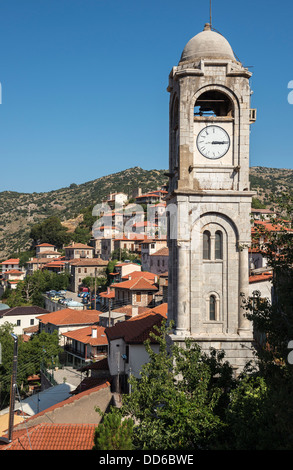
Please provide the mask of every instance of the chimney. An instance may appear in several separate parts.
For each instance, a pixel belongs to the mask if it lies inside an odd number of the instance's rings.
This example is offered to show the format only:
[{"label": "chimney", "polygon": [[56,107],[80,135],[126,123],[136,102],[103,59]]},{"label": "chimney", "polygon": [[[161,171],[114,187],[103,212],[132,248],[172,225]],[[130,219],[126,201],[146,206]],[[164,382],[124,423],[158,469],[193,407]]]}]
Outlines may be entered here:
[{"label": "chimney", "polygon": [[97,338],[97,327],[92,327],[92,338]]},{"label": "chimney", "polygon": [[138,314],[138,306],[136,306],[132,305],[132,317],[137,316]]}]

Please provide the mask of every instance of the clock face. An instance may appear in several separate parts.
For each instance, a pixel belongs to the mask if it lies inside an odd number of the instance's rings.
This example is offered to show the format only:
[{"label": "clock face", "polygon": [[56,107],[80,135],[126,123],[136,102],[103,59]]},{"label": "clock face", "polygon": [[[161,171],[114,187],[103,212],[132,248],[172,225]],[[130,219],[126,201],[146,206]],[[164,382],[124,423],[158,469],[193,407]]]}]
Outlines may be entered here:
[{"label": "clock face", "polygon": [[224,129],[219,126],[214,125],[210,125],[201,130],[198,135],[197,140],[197,147],[200,153],[205,157],[211,159],[217,159],[223,157],[228,151],[230,147],[230,138],[228,134]]}]

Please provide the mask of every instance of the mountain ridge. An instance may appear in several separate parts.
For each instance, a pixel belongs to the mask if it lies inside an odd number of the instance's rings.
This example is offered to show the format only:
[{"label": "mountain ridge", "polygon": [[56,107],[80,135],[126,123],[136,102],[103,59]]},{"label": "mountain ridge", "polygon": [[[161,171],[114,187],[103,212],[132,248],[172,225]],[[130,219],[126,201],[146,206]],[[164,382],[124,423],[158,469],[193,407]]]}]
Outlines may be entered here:
[{"label": "mountain ridge", "polygon": [[[155,170],[145,170],[139,167],[134,167],[78,184],[73,183],[69,186],[45,192],[24,193],[7,190],[0,192],[0,259],[4,259],[11,254],[28,249],[30,245],[29,233],[32,226],[53,215],[58,216],[62,222],[77,218],[84,208],[98,204],[112,192],[124,192],[131,198],[133,192],[140,188],[144,192],[151,191],[169,182],[166,175],[167,169]],[[276,194],[280,191],[285,191],[293,188],[293,170],[258,166],[250,168],[250,175],[251,189],[256,191],[260,203],[270,207],[272,194]]]}]

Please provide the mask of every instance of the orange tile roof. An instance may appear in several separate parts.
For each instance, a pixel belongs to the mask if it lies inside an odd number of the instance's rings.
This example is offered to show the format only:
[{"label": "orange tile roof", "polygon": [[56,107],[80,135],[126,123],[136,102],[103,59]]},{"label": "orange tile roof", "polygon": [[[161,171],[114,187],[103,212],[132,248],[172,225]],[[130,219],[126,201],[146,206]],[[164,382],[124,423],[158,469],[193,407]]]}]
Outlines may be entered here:
[{"label": "orange tile roof", "polygon": [[37,317],[38,320],[44,324],[50,323],[52,324],[62,326],[60,325],[94,324],[99,321],[99,316],[102,312],[95,310],[78,310],[67,308],[42,315]]},{"label": "orange tile roof", "polygon": [[1,264],[3,265],[8,264],[19,264],[19,259],[11,259],[13,258],[9,259],[0,263]]},{"label": "orange tile roof", "polygon": [[100,258],[86,258],[82,259],[76,259],[68,260],[67,262],[72,266],[104,266],[108,265],[108,261],[104,260]]},{"label": "orange tile roof", "polygon": [[168,307],[168,303],[163,303],[152,309],[151,308],[152,312],[161,314],[163,317],[167,318]]},{"label": "orange tile roof", "polygon": [[259,282],[270,280],[274,279],[273,278],[273,274],[271,273],[260,273],[262,274],[258,274],[249,276],[249,282],[250,284],[254,283]]},{"label": "orange tile roof", "polygon": [[13,441],[7,445],[0,447],[3,450],[92,450],[94,443],[94,438],[95,424],[67,424],[41,423],[28,429],[24,429],[13,432]]},{"label": "orange tile roof", "polygon": [[164,247],[160,249],[154,253],[149,256],[169,256],[169,249],[168,247]]},{"label": "orange tile roof", "polygon": [[[252,227],[252,232],[254,232],[259,228],[259,230],[261,230],[263,226],[264,231],[278,232],[281,231],[293,231],[293,230],[292,230],[284,225],[282,225],[279,223],[270,222],[266,221],[254,221],[254,227]],[[257,227],[258,226],[259,226],[261,227]]]},{"label": "orange tile roof", "polygon": [[132,278],[130,279],[132,279],[141,277],[147,279],[152,280],[154,281],[156,277],[159,277],[155,274],[147,271],[134,271],[122,277],[122,279]]},{"label": "orange tile roof", "polygon": [[37,247],[54,247],[54,245],[47,243],[43,243],[41,244],[35,246]]},{"label": "orange tile roof", "polygon": [[[105,334],[105,328],[101,326],[94,327],[90,326],[87,327],[65,333],[62,333],[63,336],[73,339],[82,343],[92,345],[90,346],[104,345],[108,344],[107,338]],[[93,337],[92,334],[92,329],[95,328],[97,333],[97,337]]]},{"label": "orange tile roof", "polygon": [[4,275],[5,274],[17,274],[22,275],[20,274],[25,274],[25,272],[23,271],[18,270],[14,269],[9,270],[5,271]]},{"label": "orange tile roof", "polygon": [[[123,305],[125,306],[118,307],[112,310],[112,312],[124,314],[130,316],[132,315],[132,311],[133,307],[130,303],[129,305]],[[143,313],[148,313],[152,310],[148,307],[137,306],[138,311],[138,315],[139,315]]]},{"label": "orange tile roof", "polygon": [[114,290],[109,292],[106,291],[99,294],[100,297],[105,298],[113,298],[115,297],[115,293]]},{"label": "orange tile roof", "polygon": [[45,267],[60,267],[64,266],[65,262],[61,260],[53,260],[55,261],[51,261],[45,264]]},{"label": "orange tile roof", "polygon": [[94,250],[94,248],[85,244],[79,243],[73,243],[72,245],[64,247],[66,249],[89,249]]},{"label": "orange tile roof", "polygon": [[153,282],[148,279],[142,277],[138,277],[138,278],[131,279],[129,280],[114,284],[112,284],[112,287],[117,288],[133,290],[158,290],[158,289],[153,283]]}]

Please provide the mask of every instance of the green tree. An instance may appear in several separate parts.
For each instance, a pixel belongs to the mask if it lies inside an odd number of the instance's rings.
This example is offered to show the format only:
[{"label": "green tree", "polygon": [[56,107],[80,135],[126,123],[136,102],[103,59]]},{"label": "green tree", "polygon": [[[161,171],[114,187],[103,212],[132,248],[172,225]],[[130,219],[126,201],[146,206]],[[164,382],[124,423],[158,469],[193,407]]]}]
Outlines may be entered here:
[{"label": "green tree", "polygon": [[247,311],[247,317],[253,322],[254,330],[257,334],[258,341],[256,345],[255,358],[256,366],[247,369],[238,382],[237,387],[231,395],[230,405],[227,409],[226,420],[227,425],[226,440],[226,447],[230,449],[271,450],[291,450],[293,446],[293,404],[292,400],[293,386],[293,364],[288,361],[289,343],[293,338],[293,242],[292,233],[288,229],[288,225],[292,224],[292,213],[293,191],[284,194],[277,200],[279,207],[280,217],[271,221],[279,231],[264,233],[266,241],[261,247],[268,260],[268,264],[274,271],[272,286],[274,295],[272,301],[262,298],[258,291],[253,298],[245,299]]},{"label": "green tree", "polygon": [[[91,276],[87,276],[86,278],[82,279],[82,284],[86,287],[90,288],[92,290],[94,289],[95,283],[95,278]],[[107,282],[107,278],[103,276],[98,276],[100,277],[96,277],[96,284],[97,290],[99,286],[100,287],[104,288],[106,286]]]},{"label": "green tree", "polygon": [[94,439],[94,445],[93,450],[133,450],[132,439],[134,421],[130,418],[123,419],[122,415],[119,410],[112,407],[110,413],[106,414],[102,414],[98,408],[96,410],[104,417],[102,421],[95,430]]},{"label": "green tree", "polygon": [[123,397],[123,413],[139,423],[134,427],[133,438],[135,448],[145,450],[198,449],[208,449],[215,444],[225,425],[219,414],[220,400],[227,392],[233,384],[232,375],[232,370],[228,364],[219,362],[217,370],[219,376],[217,380],[213,375],[214,371],[211,358],[201,352],[200,348],[195,343],[187,341],[184,347],[176,345],[168,346],[168,330],[163,322],[155,335],[159,344],[159,353],[152,351],[150,339],[145,343],[146,349],[150,358],[149,362],[142,367],[141,378],[130,377],[131,394]]},{"label": "green tree", "polygon": [[30,232],[30,236],[35,244],[48,243],[55,245],[58,249],[63,247],[64,244],[69,244],[71,236],[70,235],[67,228],[62,225],[60,219],[56,216],[52,216],[40,223],[33,226]]},{"label": "green tree", "polygon": [[26,276],[24,280],[19,282],[15,290],[11,290],[7,289],[3,294],[3,298],[10,308],[17,306],[24,305],[33,305],[44,306],[44,300],[42,294],[47,291],[52,289],[56,290],[67,289],[70,281],[70,275],[66,272],[59,274],[45,270],[41,271],[39,270],[30,275]]},{"label": "green tree", "polygon": [[[50,334],[42,332],[41,334],[33,335],[29,342],[24,342],[21,336],[18,337],[17,381],[17,385],[20,392],[24,397],[28,382],[27,381],[28,376],[39,373],[42,362],[45,366],[49,366],[53,356],[56,361],[61,351],[59,344],[59,340],[57,332]],[[0,340],[2,352],[2,360],[0,366],[0,378],[1,408],[5,406],[9,403],[9,399],[13,357],[13,339],[11,335],[14,326],[7,322],[0,326]]]}]

